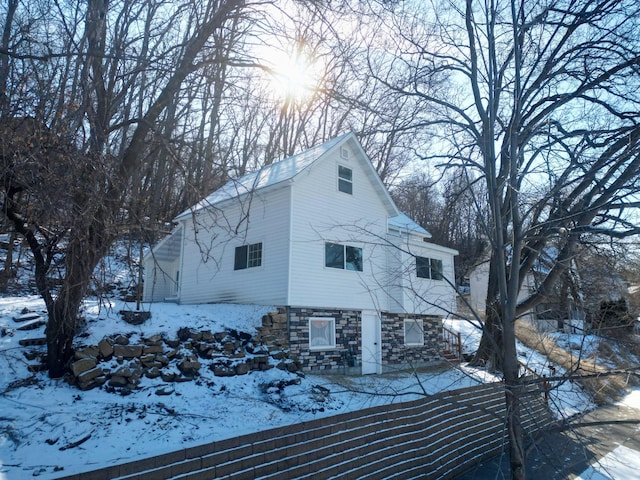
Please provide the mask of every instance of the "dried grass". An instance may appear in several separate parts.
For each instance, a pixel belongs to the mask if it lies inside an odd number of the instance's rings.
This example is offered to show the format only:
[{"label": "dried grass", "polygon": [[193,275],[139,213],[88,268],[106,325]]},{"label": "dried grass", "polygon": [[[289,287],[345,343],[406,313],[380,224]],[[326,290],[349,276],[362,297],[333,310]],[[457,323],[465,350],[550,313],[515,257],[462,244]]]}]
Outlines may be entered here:
[{"label": "dried grass", "polygon": [[[601,354],[596,358],[585,358],[577,357],[559,346],[552,337],[539,331],[532,325],[524,321],[518,320],[515,325],[517,339],[528,347],[534,349],[547,357],[553,363],[558,365],[565,370],[570,378],[576,381],[591,395],[594,402],[599,405],[603,405],[619,399],[623,394],[628,382],[627,375],[614,374],[610,372],[621,369],[617,362],[613,362],[614,358],[618,358],[613,351],[605,357],[607,361],[616,366],[610,368],[604,367]],[[607,342],[600,342],[600,345],[607,345]]]}]

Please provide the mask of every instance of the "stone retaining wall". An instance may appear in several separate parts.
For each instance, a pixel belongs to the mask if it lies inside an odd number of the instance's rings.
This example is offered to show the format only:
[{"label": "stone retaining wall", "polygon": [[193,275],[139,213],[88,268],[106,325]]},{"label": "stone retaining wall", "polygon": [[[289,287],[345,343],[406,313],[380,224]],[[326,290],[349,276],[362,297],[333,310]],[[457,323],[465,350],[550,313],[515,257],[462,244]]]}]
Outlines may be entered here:
[{"label": "stone retaining wall", "polygon": [[264,316],[263,323],[266,327],[256,336],[230,329],[220,332],[198,331],[182,327],[173,338],[160,335],[154,335],[132,344],[126,335],[106,336],[97,344],[77,348],[70,366],[70,382],[85,390],[104,385],[113,389],[137,389],[142,377],[154,378],[161,377],[164,382],[180,382],[194,380],[201,368],[208,368],[217,376],[243,375],[253,371],[263,371],[274,367],[293,372],[300,370],[301,366],[296,359],[291,357],[285,342],[280,339],[279,329],[286,328],[286,315],[277,312]]}]

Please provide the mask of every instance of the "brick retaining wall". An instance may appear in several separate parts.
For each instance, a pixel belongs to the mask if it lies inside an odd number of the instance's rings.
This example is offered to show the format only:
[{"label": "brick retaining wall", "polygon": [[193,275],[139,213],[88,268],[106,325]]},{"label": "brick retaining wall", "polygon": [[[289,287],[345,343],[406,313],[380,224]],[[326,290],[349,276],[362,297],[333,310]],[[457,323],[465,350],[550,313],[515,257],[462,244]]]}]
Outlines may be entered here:
[{"label": "brick retaining wall", "polygon": [[[445,392],[413,401],[351,412],[192,447],[138,461],[62,478],[68,480],[93,479],[152,480],[165,479],[198,480],[220,478],[250,479],[259,478],[286,479],[317,478],[361,478],[372,479],[401,478],[452,479],[484,458],[495,455],[506,448],[504,393],[502,384],[486,384],[475,387]],[[553,420],[548,407],[532,387],[532,392],[523,398],[522,422],[527,435],[534,435],[551,424]]]}]

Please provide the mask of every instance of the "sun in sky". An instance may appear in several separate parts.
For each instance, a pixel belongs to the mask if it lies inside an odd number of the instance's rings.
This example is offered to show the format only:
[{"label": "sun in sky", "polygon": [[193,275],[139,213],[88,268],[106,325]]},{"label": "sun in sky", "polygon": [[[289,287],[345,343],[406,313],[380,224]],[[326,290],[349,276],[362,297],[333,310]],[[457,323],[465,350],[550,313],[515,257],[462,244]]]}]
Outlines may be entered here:
[{"label": "sun in sky", "polygon": [[302,102],[308,100],[319,88],[322,78],[322,70],[317,59],[315,59],[305,51],[303,47],[299,46],[289,51],[274,47],[265,49],[263,59],[270,89],[276,98],[294,102]]}]

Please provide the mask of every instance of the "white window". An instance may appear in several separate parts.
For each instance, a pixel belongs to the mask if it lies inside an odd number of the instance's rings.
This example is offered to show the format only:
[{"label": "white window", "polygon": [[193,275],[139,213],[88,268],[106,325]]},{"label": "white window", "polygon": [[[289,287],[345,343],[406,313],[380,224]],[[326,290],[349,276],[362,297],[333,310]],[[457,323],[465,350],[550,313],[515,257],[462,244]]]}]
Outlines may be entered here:
[{"label": "white window", "polygon": [[335,338],[335,318],[315,317],[309,318],[309,341],[310,349],[314,350],[321,349],[330,349],[336,347]]},{"label": "white window", "polygon": [[423,320],[411,319],[404,319],[404,341],[405,345],[417,345],[419,346],[424,345],[424,339]]},{"label": "white window", "polygon": [[362,248],[346,245],[331,243],[325,243],[325,265],[326,267],[358,271],[363,271],[363,263]]},{"label": "white window", "polygon": [[257,244],[245,245],[235,248],[234,270],[239,270],[261,266],[262,260],[262,243],[255,243]]},{"label": "white window", "polygon": [[346,193],[351,195],[353,191],[353,182],[352,171],[350,168],[339,165],[338,168],[338,188],[340,192]]},{"label": "white window", "polygon": [[443,280],[443,265],[442,260],[417,256],[415,257],[416,263],[416,273],[417,277],[422,278],[426,278],[436,280]]}]

